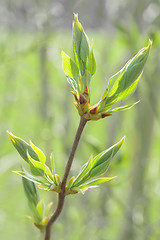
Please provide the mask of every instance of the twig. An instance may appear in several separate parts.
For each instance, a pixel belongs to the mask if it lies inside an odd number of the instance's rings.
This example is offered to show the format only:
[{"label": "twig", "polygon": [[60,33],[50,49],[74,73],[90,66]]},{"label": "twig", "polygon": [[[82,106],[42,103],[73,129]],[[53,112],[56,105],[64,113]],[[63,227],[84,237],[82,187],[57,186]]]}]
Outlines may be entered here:
[{"label": "twig", "polygon": [[77,147],[81,136],[84,128],[87,122],[87,121],[84,116],[82,116],[80,121],[79,125],[72,148],[68,161],[66,165],[66,167],[63,178],[61,186],[61,192],[59,193],[58,204],[56,209],[54,213],[51,217],[46,227],[45,237],[44,240],[49,240],[51,235],[51,227],[52,225],[56,220],[59,216],[63,208],[65,196],[65,188],[67,180],[72,164]]}]

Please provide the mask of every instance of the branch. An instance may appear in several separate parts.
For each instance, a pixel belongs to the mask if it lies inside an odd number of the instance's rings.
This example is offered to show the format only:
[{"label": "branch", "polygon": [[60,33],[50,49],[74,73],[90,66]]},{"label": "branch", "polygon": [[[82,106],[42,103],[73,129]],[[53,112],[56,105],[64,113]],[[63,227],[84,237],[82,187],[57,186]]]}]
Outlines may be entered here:
[{"label": "branch", "polygon": [[72,149],[67,163],[66,166],[62,182],[61,188],[61,192],[59,193],[58,204],[56,209],[54,213],[51,217],[46,227],[45,237],[44,240],[49,240],[51,235],[51,228],[52,224],[56,221],[60,214],[63,208],[65,196],[65,188],[68,176],[72,165],[75,153],[81,136],[84,128],[87,122],[87,121],[83,115],[80,120],[79,126],[76,134],[75,139],[73,143]]}]

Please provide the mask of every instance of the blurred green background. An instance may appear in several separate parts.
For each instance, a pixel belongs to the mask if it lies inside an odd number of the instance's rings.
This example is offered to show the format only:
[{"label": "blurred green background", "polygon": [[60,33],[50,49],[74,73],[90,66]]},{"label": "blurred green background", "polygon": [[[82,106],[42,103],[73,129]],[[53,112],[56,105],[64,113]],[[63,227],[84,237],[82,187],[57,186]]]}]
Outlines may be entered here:
[{"label": "blurred green background", "polygon": [[[130,110],[115,114],[111,117],[95,122],[89,122],[84,132],[76,155],[71,174],[76,175],[79,169],[88,159],[91,153],[95,155],[118,141],[122,136],[126,135],[126,140],[123,146],[112,163],[107,176],[118,176],[117,179],[97,189],[87,191],[85,195],[68,196],[65,203],[65,207],[61,215],[53,227],[52,239],[65,240],[160,240],[160,99],[159,95],[160,81],[160,0],[151,1],[147,0],[135,1],[119,0],[80,1],[66,0],[27,1],[19,0],[0,0],[0,6],[0,147],[0,239],[9,240],[37,240],[42,238],[32,224],[23,218],[30,213],[21,182],[21,178],[10,171],[20,169],[22,161],[10,142],[6,133],[6,129],[27,141],[30,139],[45,152],[48,158],[53,149],[57,171],[62,177],[66,161],[69,154],[79,120],[77,112],[73,104],[73,99],[61,65],[61,47],[68,54],[72,54],[72,40],[71,31],[73,12],[79,13],[79,19],[88,35],[91,41],[93,37],[95,55],[97,63],[97,71],[91,82],[91,100],[93,104],[99,100],[106,86],[106,80],[122,68],[125,63],[143,47],[147,46],[149,37],[153,42],[153,47],[138,88],[133,96],[125,103],[131,103],[140,99],[140,103]],[[53,200],[55,208],[58,196],[54,193],[48,193],[41,191],[41,197],[47,202]]]}]

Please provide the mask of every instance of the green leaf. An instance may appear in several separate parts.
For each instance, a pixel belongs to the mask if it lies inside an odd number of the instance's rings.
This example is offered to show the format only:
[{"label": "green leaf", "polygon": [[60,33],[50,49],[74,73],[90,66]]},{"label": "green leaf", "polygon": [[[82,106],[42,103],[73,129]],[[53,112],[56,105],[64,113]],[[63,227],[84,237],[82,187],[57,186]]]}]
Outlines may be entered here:
[{"label": "green leaf", "polygon": [[29,162],[27,154],[27,150],[28,151],[30,156],[34,159],[38,161],[39,161],[39,159],[36,153],[28,143],[27,143],[22,139],[18,137],[17,137],[11,133],[9,132],[8,131],[8,135],[12,143],[16,149],[19,153],[22,158],[27,162]]},{"label": "green leaf", "polygon": [[89,170],[92,163],[93,158],[92,154],[91,156],[88,161],[88,162],[83,165],[81,171],[80,172],[74,181],[72,187],[78,186],[81,181],[86,174]]},{"label": "green leaf", "polygon": [[70,178],[68,182],[69,187],[70,189],[73,185],[74,179],[75,181],[75,177],[74,176]]},{"label": "green leaf", "polygon": [[89,61],[88,70],[91,74],[92,77],[95,73],[96,71],[96,63],[93,51],[93,47],[92,45],[90,52]]},{"label": "green leaf", "polygon": [[35,208],[39,200],[38,192],[34,182],[33,182],[29,180],[24,177],[22,177],[23,187],[27,198],[29,202],[32,202],[34,204]]},{"label": "green leaf", "polygon": [[55,163],[54,162],[53,153],[51,152],[50,158],[51,166],[52,174],[54,177],[55,173]]},{"label": "green leaf", "polygon": [[33,182],[37,184],[42,184],[47,186],[51,186],[52,185],[44,182],[43,182],[37,178],[36,178],[27,172],[25,171],[26,172],[20,171],[13,171],[13,173],[15,173],[29,180],[29,181]]},{"label": "green leaf", "polygon": [[113,96],[106,98],[105,98],[98,103],[98,112],[103,112],[109,110],[114,104],[115,103],[116,103],[118,98],[116,97],[118,96],[113,95],[115,96]]},{"label": "green leaf", "polygon": [[41,150],[30,141],[30,145],[32,149],[36,152],[40,162],[43,163],[45,163],[46,159],[46,158],[43,152],[41,151],[43,150]]},{"label": "green leaf", "polygon": [[30,156],[28,152],[27,151],[27,156],[30,163],[30,166],[32,174],[36,176],[42,176],[42,178],[45,174],[46,168],[45,169],[45,164],[38,161],[36,161]]},{"label": "green leaf", "polygon": [[50,191],[52,189],[50,188],[54,186],[52,185],[48,187],[47,187],[43,184],[41,184],[37,186],[38,189],[46,191]]},{"label": "green leaf", "polygon": [[[27,153],[28,158],[31,164],[30,165],[31,170],[32,174],[36,175],[37,176],[41,176],[46,178],[46,180],[47,180],[51,183],[55,182],[54,181],[54,178],[49,168],[48,167],[48,166],[41,162],[36,161],[30,157],[32,156],[29,155],[29,153]],[[51,182],[50,180],[51,178]]]},{"label": "green leaf", "polygon": [[44,215],[44,211],[45,207],[44,202],[42,199],[41,201],[39,201],[36,208],[39,216],[40,216],[41,219],[43,219]]},{"label": "green leaf", "polygon": [[112,109],[109,111],[106,112],[110,113],[117,112],[118,111],[127,110],[131,108],[135,105],[139,103],[141,101],[138,101],[134,103],[133,104],[119,107]]},{"label": "green leaf", "polygon": [[151,48],[151,41],[150,41],[148,46],[142,49],[129,61],[127,63],[120,71],[110,78],[108,88],[109,89],[108,93],[108,97],[114,96],[118,96],[117,102],[125,98],[131,94],[135,89],[139,81],[141,76]]},{"label": "green leaf", "polygon": [[106,178],[101,178],[95,179],[89,182],[79,186],[80,189],[89,188],[94,188],[98,187],[103,184],[116,178],[117,177],[104,177]]},{"label": "green leaf", "polygon": [[46,164],[45,166],[45,172],[47,175],[52,181],[53,183],[54,181],[54,174],[53,176],[50,170]]},{"label": "green leaf", "polygon": [[29,216],[25,216],[24,218],[30,221],[35,222],[35,219]]},{"label": "green leaf", "polygon": [[54,177],[55,179],[55,184],[58,186],[60,182],[60,176],[57,174],[56,173]]},{"label": "green leaf", "polygon": [[62,52],[62,64],[64,72],[66,75],[67,76],[70,78],[75,80],[78,85],[79,75],[79,70],[75,62],[63,51]]},{"label": "green leaf", "polygon": [[111,161],[114,156],[117,152],[121,146],[125,138],[124,136],[120,141],[108,149],[104,151],[97,155],[94,159],[90,158],[88,162],[82,167],[82,169],[78,175],[73,183],[72,188],[79,186],[83,184],[90,179],[94,177],[99,176],[105,173],[108,169]]},{"label": "green leaf", "polygon": [[77,66],[78,64],[82,75],[84,74],[84,69],[88,69],[87,68],[89,57],[89,48],[90,50],[88,38],[82,26],[78,20],[78,14],[76,14],[74,15],[73,30],[73,43],[74,59],[77,64]]},{"label": "green leaf", "polygon": [[45,216],[47,216],[51,215],[51,211],[53,207],[53,202],[50,202],[46,207],[45,212]]},{"label": "green leaf", "polygon": [[94,177],[99,176],[105,173],[108,169],[111,161],[114,156],[120,148],[122,144],[124,141],[125,137],[123,137],[120,141],[105,151],[99,154],[93,159],[91,167],[88,173],[88,178],[87,180]]},{"label": "green leaf", "polygon": [[78,88],[78,86],[75,80],[67,76],[66,77],[66,78],[68,82],[72,89],[76,92]]}]

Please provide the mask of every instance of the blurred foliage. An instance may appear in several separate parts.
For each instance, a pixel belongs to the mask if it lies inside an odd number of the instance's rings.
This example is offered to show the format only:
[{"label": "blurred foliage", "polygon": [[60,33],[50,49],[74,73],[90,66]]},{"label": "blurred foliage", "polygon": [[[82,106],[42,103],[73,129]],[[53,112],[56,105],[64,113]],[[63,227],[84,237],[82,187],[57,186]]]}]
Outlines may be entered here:
[{"label": "blurred foliage", "polygon": [[[148,38],[154,41],[150,56],[146,66],[145,72],[133,97],[128,103],[139,100],[139,104],[127,112],[116,114],[106,120],[89,123],[83,135],[73,166],[71,175],[76,175],[80,167],[86,162],[91,152],[95,155],[118,140],[126,134],[126,141],[117,158],[112,162],[109,173],[110,176],[118,175],[117,179],[110,183],[111,187],[102,187],[83,196],[79,195],[73,198],[69,196],[66,200],[64,211],[53,227],[53,239],[76,239],[109,240],[114,239],[133,240],[155,240],[160,239],[160,233],[159,229],[160,221],[159,213],[160,209],[159,203],[160,199],[160,126],[159,122],[160,110],[159,90],[160,86],[159,78],[160,44],[159,16],[151,13],[158,9],[159,1],[154,1],[151,6],[148,0],[139,7],[137,1],[132,1],[133,6],[131,16],[127,24],[125,20],[128,15],[122,16],[131,1],[119,1],[124,3],[118,8],[119,4],[115,0],[111,12],[117,18],[112,18],[111,26],[115,28],[114,34],[106,33],[105,29],[90,32],[89,37],[94,39],[94,48],[97,65],[97,71],[92,81],[91,94],[91,101],[93,105],[92,95],[96,102],[102,94],[106,85],[106,80],[121,68],[128,59],[132,57],[139,49],[148,44]],[[38,31],[34,33],[23,31],[1,31],[0,40],[0,104],[1,108],[0,117],[0,222],[0,238],[7,240],[14,239],[39,239],[38,231],[22,217],[30,214],[24,194],[20,178],[11,173],[11,170],[19,170],[20,158],[14,150],[7,137],[6,129],[28,141],[30,139],[43,150],[48,158],[52,149],[56,160],[56,168],[62,177],[63,171],[79,120],[77,113],[72,103],[73,98],[62,70],[60,48],[63,47],[68,55],[72,52],[70,33],[65,30],[57,31],[52,32]],[[55,194],[49,193],[49,199],[42,193],[42,197],[47,202],[53,201],[55,208],[57,200]],[[123,8],[123,12],[116,16],[116,11]],[[78,12],[78,8],[70,8],[70,11]],[[136,22],[132,21],[136,15]],[[111,1],[107,1],[109,7]],[[80,19],[84,19],[79,13]],[[107,24],[106,29],[110,29]],[[146,35],[142,35],[141,30]]]}]

